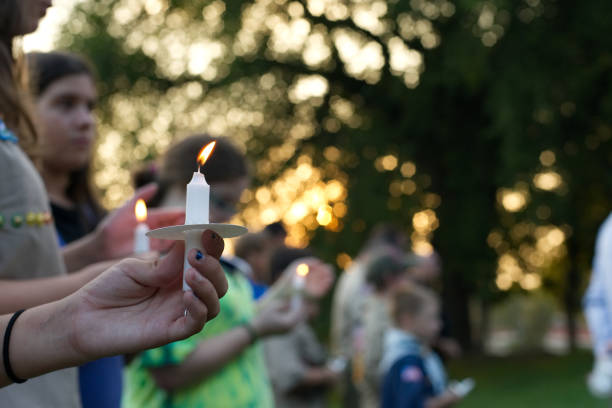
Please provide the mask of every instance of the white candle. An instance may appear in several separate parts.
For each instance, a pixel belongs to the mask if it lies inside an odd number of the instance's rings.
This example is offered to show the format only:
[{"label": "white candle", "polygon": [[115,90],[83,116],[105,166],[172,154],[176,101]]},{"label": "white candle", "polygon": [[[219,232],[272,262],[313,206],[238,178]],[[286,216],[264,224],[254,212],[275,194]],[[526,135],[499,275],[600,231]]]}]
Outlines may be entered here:
[{"label": "white candle", "polygon": [[[209,224],[209,210],[210,188],[204,176],[199,170],[193,173],[191,181],[187,184],[186,193],[185,225],[204,224]],[[202,230],[186,231],[183,282],[183,291],[191,290],[185,280],[185,272],[190,266],[188,260],[188,254],[191,249],[197,249],[204,253],[201,240]],[[197,160],[202,166],[211,154],[216,142],[211,142],[204,147],[198,156]]]},{"label": "white candle", "polygon": [[149,228],[145,222],[147,217],[147,209],[144,200],[139,199],[135,206],[135,213],[136,217],[139,222],[134,230],[133,251],[136,254],[145,253],[150,251],[149,237],[145,234],[149,232]]},{"label": "white candle", "polygon": [[309,268],[307,264],[299,264],[296,269],[296,272],[294,276],[292,285],[293,289],[293,293],[291,301],[291,309],[294,311],[302,307],[303,291],[305,286],[305,282],[306,276],[309,272]]},{"label": "white candle", "polygon": [[209,206],[210,188],[203,174],[198,171],[193,173],[193,177],[187,186],[186,193],[186,218],[185,223],[186,225],[195,224],[205,224],[209,223]]}]

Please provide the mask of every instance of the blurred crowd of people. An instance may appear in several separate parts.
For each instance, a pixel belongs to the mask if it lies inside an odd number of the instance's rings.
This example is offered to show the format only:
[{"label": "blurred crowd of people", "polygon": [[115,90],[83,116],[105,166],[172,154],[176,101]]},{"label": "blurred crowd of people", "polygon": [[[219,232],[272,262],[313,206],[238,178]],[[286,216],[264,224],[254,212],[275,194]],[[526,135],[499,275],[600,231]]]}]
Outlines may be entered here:
[{"label": "blurred crowd of people", "polygon": [[[137,255],[141,258],[118,262],[132,255],[135,220],[132,210],[137,199],[145,199],[150,211],[147,223],[153,228],[182,223],[187,186],[193,174],[195,159],[204,145],[216,141],[215,152],[202,168],[210,187],[210,222],[227,223],[238,212],[242,193],[250,184],[249,167],[244,154],[227,138],[195,134],[174,143],[160,160],[134,172],[135,196],[119,209],[108,212],[99,203],[90,184],[92,155],[96,132],[94,109],[97,97],[95,75],[90,65],[78,55],[58,52],[28,54],[24,59],[29,71],[20,70],[14,57],[12,39],[35,30],[50,3],[42,0],[8,1],[0,5],[1,36],[0,153],[6,169],[0,177],[0,298],[0,327],[4,334],[0,399],[0,406],[56,407],[325,407],[333,389],[346,407],[447,407],[459,401],[471,388],[469,382],[449,383],[442,360],[459,356],[461,348],[450,336],[438,293],[442,263],[438,253],[422,256],[410,252],[407,236],[393,225],[382,224],[373,229],[366,243],[334,285],[336,272],[310,248],[295,248],[285,245],[286,231],[280,221],[236,239],[233,255],[223,255],[223,240],[212,230],[202,234],[203,250],[189,251],[186,278],[193,291],[182,293],[180,282],[183,271],[182,246],[154,241],[153,252]],[[330,349],[321,341],[312,324],[320,318],[322,300],[332,296]],[[27,73],[30,97],[18,83],[16,72]],[[72,323],[67,327],[50,318],[51,314]]]}]

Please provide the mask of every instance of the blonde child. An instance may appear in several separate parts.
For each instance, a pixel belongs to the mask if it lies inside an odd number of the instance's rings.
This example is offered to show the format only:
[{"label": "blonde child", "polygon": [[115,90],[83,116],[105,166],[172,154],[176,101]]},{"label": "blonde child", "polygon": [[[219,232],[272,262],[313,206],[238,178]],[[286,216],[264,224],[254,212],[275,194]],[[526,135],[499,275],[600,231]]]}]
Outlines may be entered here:
[{"label": "blonde child", "polygon": [[406,284],[393,295],[391,303],[391,314],[394,327],[388,330],[385,335],[383,358],[381,362],[380,369],[383,376],[381,402],[382,408],[439,408],[451,406],[461,399],[458,395],[448,389],[445,370],[438,356],[429,347],[437,339],[441,326],[439,315],[439,301],[434,293],[427,289],[410,284]]}]

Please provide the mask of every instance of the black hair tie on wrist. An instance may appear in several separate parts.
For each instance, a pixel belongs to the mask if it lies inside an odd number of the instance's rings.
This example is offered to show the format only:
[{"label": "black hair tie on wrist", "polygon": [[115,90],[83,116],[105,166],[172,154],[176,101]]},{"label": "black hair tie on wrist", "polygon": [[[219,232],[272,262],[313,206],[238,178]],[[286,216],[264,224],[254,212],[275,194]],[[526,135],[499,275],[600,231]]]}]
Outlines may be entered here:
[{"label": "black hair tie on wrist", "polygon": [[4,334],[3,349],[2,353],[3,357],[4,368],[7,375],[9,379],[15,383],[23,383],[28,380],[21,379],[15,375],[11,366],[9,358],[9,350],[10,338],[13,326],[18,317],[23,313],[25,309],[24,310],[20,310],[14,313],[9,321]]}]

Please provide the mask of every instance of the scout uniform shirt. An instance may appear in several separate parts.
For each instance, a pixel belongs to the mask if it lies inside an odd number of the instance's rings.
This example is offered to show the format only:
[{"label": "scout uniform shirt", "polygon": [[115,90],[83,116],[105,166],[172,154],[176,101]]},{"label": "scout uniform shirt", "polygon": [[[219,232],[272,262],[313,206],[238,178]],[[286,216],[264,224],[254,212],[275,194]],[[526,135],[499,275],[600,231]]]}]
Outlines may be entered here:
[{"label": "scout uniform shirt", "polygon": [[[17,144],[17,140],[0,119],[0,161],[2,165],[0,173],[0,279],[27,279],[58,276],[66,273],[58,245],[46,193],[42,180],[31,162]],[[49,373],[29,380],[22,384],[14,384],[0,389],[0,407],[25,407],[29,408],[58,407],[67,408],[80,407],[76,369],[70,368]]]},{"label": "scout uniform shirt", "polygon": [[445,391],[447,384],[446,374],[443,366],[437,354],[425,347],[411,334],[395,328],[391,328],[385,333],[384,352],[379,371],[384,375],[382,385],[381,408],[423,408],[427,399],[441,394]]}]

